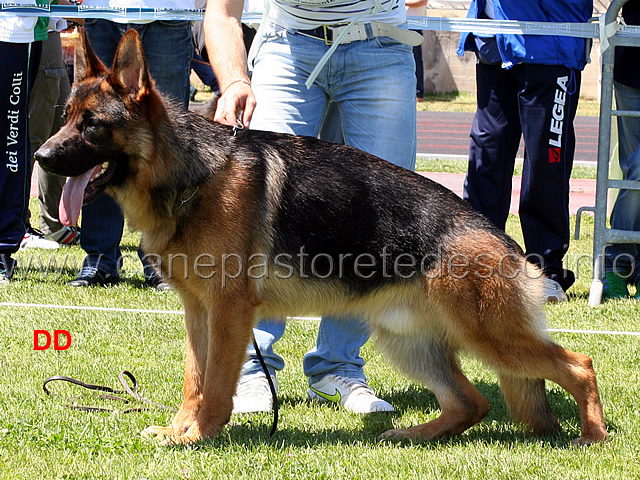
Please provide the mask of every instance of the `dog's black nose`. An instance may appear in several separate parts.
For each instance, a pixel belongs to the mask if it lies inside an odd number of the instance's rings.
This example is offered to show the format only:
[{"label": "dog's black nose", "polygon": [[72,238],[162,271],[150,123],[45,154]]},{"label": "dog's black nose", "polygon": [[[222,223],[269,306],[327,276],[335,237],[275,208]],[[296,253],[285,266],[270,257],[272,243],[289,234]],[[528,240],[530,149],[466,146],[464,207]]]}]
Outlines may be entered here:
[{"label": "dog's black nose", "polygon": [[51,163],[53,156],[53,149],[46,147],[46,145],[42,145],[34,154],[34,157],[39,163],[43,169],[47,170]]}]

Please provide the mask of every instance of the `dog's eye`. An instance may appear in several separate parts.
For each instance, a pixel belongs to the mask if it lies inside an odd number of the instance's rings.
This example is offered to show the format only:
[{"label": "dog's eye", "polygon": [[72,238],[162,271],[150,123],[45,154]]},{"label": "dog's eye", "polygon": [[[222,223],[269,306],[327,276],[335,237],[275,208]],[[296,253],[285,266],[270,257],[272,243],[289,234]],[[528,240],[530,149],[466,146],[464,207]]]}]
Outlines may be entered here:
[{"label": "dog's eye", "polygon": [[105,123],[98,118],[93,116],[85,118],[83,122],[83,130],[88,134],[94,135],[98,132],[102,131],[105,127]]},{"label": "dog's eye", "polygon": [[88,127],[97,127],[102,126],[101,122],[95,117],[91,116],[92,117],[85,118],[85,125]]},{"label": "dog's eye", "polygon": [[107,131],[105,123],[95,116],[91,115],[83,118],[82,127],[82,132],[84,137],[88,140],[94,142],[105,140],[107,135]]},{"label": "dog's eye", "polygon": [[102,126],[103,123],[98,115],[91,111],[88,111],[83,114],[82,119],[82,126],[86,128],[89,127],[97,127]]}]

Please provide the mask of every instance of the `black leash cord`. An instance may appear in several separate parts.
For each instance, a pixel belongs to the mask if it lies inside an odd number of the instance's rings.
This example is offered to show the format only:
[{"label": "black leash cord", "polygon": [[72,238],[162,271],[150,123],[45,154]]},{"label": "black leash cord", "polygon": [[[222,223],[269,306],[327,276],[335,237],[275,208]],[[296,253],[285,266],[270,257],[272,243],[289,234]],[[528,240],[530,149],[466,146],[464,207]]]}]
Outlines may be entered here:
[{"label": "black leash cord", "polygon": [[273,412],[274,416],[271,430],[268,436],[272,437],[275,433],[277,429],[278,420],[279,416],[279,407],[277,395],[274,384],[258,345],[254,335],[252,338],[254,349],[255,351],[261,366],[266,376],[269,385],[273,400]]},{"label": "black leash cord", "polygon": [[[106,386],[89,384],[70,377],[62,376],[54,376],[46,379],[43,384],[42,388],[47,395],[53,395],[47,387],[50,382],[57,381],[62,381],[74,384],[90,390],[101,391],[109,394],[99,396],[104,399],[121,401],[125,403],[129,403],[129,399],[118,396],[126,393],[136,400],[144,404],[167,410],[176,411],[176,409],[152,401],[141,396],[138,392],[138,384],[136,379],[131,372],[124,370],[119,373],[118,377],[124,390],[116,390]],[[68,408],[77,410],[111,412],[115,410],[109,408],[77,405],[74,401],[81,397],[71,397],[67,400],[74,402],[70,405],[67,405]],[[143,410],[146,407],[134,407],[123,410],[122,413],[126,413]],[[132,382],[131,387],[125,376]]]},{"label": "black leash cord", "polygon": [[[54,376],[45,380],[42,387],[47,396],[52,394],[47,387],[47,384],[53,381],[64,381],[70,383],[92,390],[102,391],[110,393],[119,394],[125,393],[125,391],[118,391],[106,386],[88,384],[72,378],[64,376]],[[119,375],[120,380],[125,376],[129,377],[133,384],[133,390],[137,391],[138,385],[134,375],[127,371],[122,371]],[[125,380],[125,386],[128,387],[128,384]]]},{"label": "black leash cord", "polygon": [[[159,404],[145,398],[138,394],[138,384],[136,379],[131,372],[125,370],[120,372],[118,376],[124,390],[116,390],[106,386],[96,385],[86,383],[73,378],[59,375],[50,377],[45,380],[42,386],[45,393],[50,396],[52,394],[47,387],[47,384],[54,381],[62,381],[74,384],[90,390],[106,392],[111,395],[100,395],[100,398],[111,400],[116,400],[128,403],[129,399],[117,396],[126,393],[136,400],[144,404],[151,405],[163,409],[177,411],[174,408]],[[279,406],[276,389],[263,357],[257,344],[257,342],[254,335],[252,339],[255,351],[261,366],[266,376],[273,399],[273,410],[274,416],[272,425],[269,435],[271,438],[277,430],[279,414]],[[81,397],[67,398],[74,403],[66,406],[71,409],[86,411],[95,411],[110,412],[114,410],[109,408],[77,405],[74,401]],[[123,413],[142,410],[145,407],[136,407],[123,410]],[[131,387],[125,377],[128,377],[132,384]]]}]

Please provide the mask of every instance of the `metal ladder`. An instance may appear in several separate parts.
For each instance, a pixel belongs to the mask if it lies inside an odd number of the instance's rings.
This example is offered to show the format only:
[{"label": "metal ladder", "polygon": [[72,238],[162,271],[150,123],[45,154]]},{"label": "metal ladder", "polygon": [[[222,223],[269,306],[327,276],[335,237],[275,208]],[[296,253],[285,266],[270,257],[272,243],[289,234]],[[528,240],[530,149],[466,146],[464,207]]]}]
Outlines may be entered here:
[{"label": "metal ladder", "polygon": [[[609,164],[611,144],[611,128],[613,116],[633,116],[640,117],[640,111],[622,111],[613,109],[613,74],[615,46],[635,46],[640,47],[640,36],[625,36],[618,34],[609,37],[609,47],[602,53],[601,107],[600,107],[596,191],[595,207],[581,207],[577,213],[576,233],[575,238],[579,238],[580,216],[584,211],[592,211],[595,215],[593,258],[593,276],[589,296],[589,306],[597,306],[602,302],[605,256],[605,247],[610,244],[633,243],[640,243],[640,232],[613,229],[607,227],[608,198],[609,189],[617,189],[640,190],[640,181],[630,180],[618,180],[609,178]],[[605,15],[605,25],[611,25],[617,22],[618,15],[622,7],[629,0],[613,0]]]}]

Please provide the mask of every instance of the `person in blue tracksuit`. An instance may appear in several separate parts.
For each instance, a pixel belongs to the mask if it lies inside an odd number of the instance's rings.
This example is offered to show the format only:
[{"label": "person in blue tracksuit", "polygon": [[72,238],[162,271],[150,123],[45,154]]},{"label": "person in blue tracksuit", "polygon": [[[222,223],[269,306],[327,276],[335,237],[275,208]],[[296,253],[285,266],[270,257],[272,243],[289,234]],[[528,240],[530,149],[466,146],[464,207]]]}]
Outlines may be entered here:
[{"label": "person in blue tracksuit", "polygon": [[[531,261],[541,266],[546,276],[545,293],[547,301],[563,301],[567,299],[565,292],[576,281],[573,272],[562,267],[569,243],[569,183],[575,148],[574,120],[580,91],[581,73],[587,61],[589,51],[587,39],[573,37],[508,34],[484,35],[466,33],[461,35],[458,52],[461,57],[465,51],[476,52],[477,109],[471,129],[468,171],[464,188],[464,197],[498,227],[504,230],[509,211],[513,171],[520,140],[524,135],[525,153],[519,211],[526,252]],[[532,0],[525,2],[498,0],[473,0],[468,11],[468,18],[488,18],[503,20],[586,23],[592,15],[593,4],[592,0]]]}]

